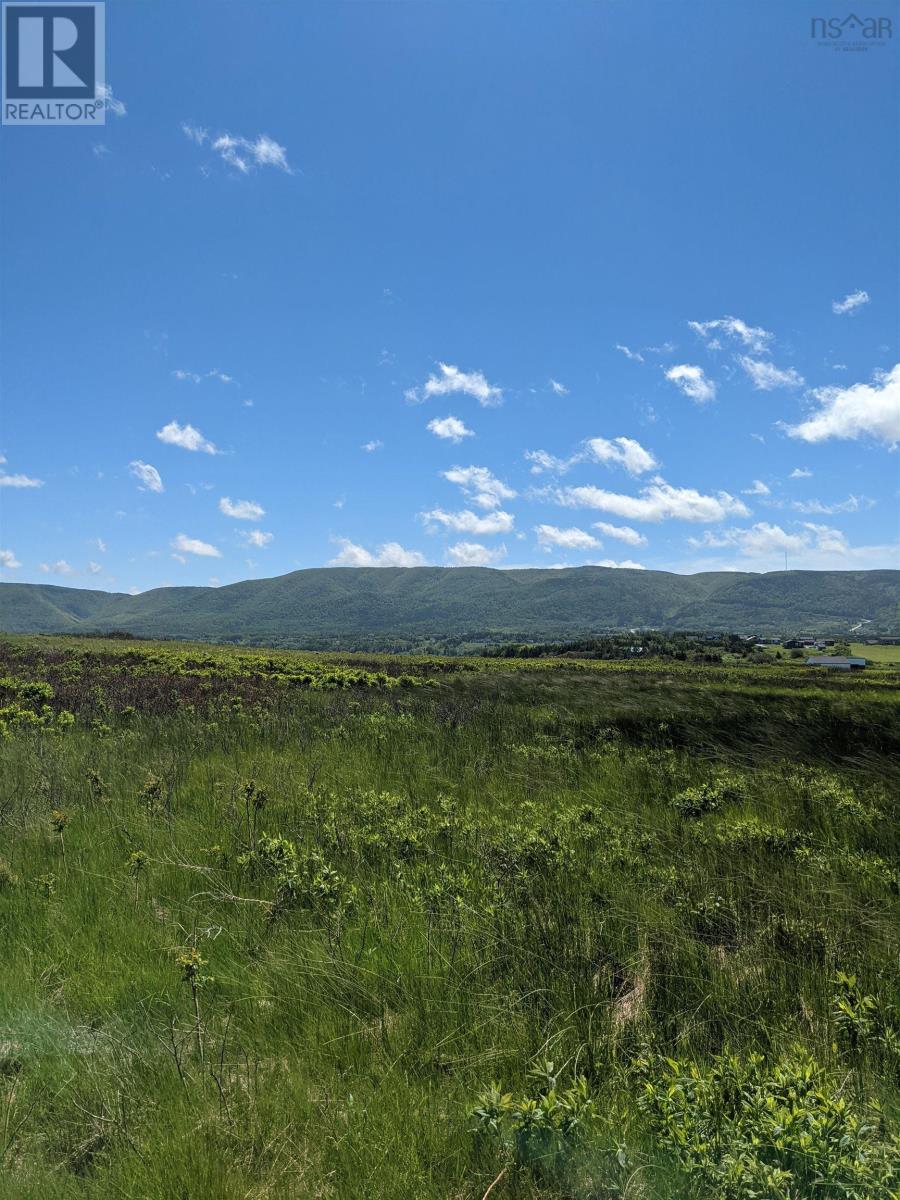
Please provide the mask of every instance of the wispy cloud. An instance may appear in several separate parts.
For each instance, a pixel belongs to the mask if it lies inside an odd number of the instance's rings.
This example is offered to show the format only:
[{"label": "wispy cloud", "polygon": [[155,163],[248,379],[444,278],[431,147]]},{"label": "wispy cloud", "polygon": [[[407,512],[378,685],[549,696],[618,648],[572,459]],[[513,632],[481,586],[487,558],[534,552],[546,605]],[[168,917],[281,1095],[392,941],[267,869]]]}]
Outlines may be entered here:
[{"label": "wispy cloud", "polygon": [[525,451],[524,458],[531,463],[531,473],[537,475],[547,472],[557,474],[564,474],[573,466],[585,461],[585,454],[583,450],[575,453],[567,458],[562,458],[555,456],[544,450],[537,450],[533,451]]},{"label": "wispy cloud", "polygon": [[489,566],[502,560],[507,555],[506,547],[501,545],[495,548],[489,548],[480,543],[461,541],[447,548],[447,558],[450,565],[456,567],[480,567]]},{"label": "wispy cloud", "polygon": [[182,448],[189,451],[206,453],[212,455],[220,453],[216,446],[205,438],[200,431],[189,424],[182,426],[177,421],[172,421],[156,432],[156,437],[164,443]]},{"label": "wispy cloud", "polygon": [[447,440],[454,444],[459,444],[464,438],[474,436],[474,432],[470,429],[460,420],[453,416],[448,416],[444,418],[435,418],[428,422],[427,429],[441,439]]},{"label": "wispy cloud", "polygon": [[634,439],[622,436],[611,440],[600,438],[590,438],[586,443],[591,455],[599,462],[620,465],[630,474],[640,475],[658,466],[655,456]]},{"label": "wispy cloud", "polygon": [[611,440],[598,437],[587,439],[578,451],[566,458],[557,457],[544,450],[526,451],[524,457],[532,464],[531,473],[536,475],[544,473],[564,474],[575,465],[591,461],[611,465],[620,465],[631,474],[638,475],[659,466],[654,455],[635,440],[627,437],[618,437]]},{"label": "wispy cloud", "polygon": [[38,478],[31,477],[24,474],[10,474],[6,472],[3,465],[6,460],[0,457],[0,487],[14,488],[19,489],[29,489],[38,488],[44,486],[44,481]]},{"label": "wispy cloud", "polygon": [[874,502],[851,494],[845,501],[826,503],[818,499],[813,499],[806,501],[794,501],[791,506],[794,510],[807,515],[833,515],[837,513],[846,513],[855,512],[873,507]]},{"label": "wispy cloud", "polygon": [[232,502],[229,497],[222,497],[219,501],[219,509],[225,516],[240,520],[259,521],[265,514],[265,509],[255,501],[247,500],[239,500]]},{"label": "wispy cloud", "polygon": [[547,498],[566,507],[599,509],[627,519],[654,522],[671,519],[692,522],[716,523],[730,515],[747,516],[750,512],[742,501],[723,491],[707,496],[694,489],[674,487],[658,477],[650,485],[642,489],[640,495],[632,496],[611,492],[593,486],[571,487],[553,490]]},{"label": "wispy cloud", "polygon": [[480,466],[471,466],[465,467],[455,466],[441,473],[444,478],[459,487],[465,496],[479,507],[487,509],[498,508],[503,501],[515,498],[517,493],[491,473],[488,468]]},{"label": "wispy cloud", "polygon": [[503,393],[501,388],[490,384],[481,371],[466,372],[453,365],[439,362],[437,373],[432,373],[422,388],[409,388],[405,393],[407,400],[413,402],[456,393],[466,394],[476,399],[484,407],[493,407],[502,403]]},{"label": "wispy cloud", "polygon": [[182,124],[182,130],[187,138],[199,146],[207,146],[221,157],[223,161],[245,176],[258,167],[274,167],[288,174],[293,173],[288,161],[286,148],[267,135],[260,134],[250,138],[224,133],[211,136],[206,129],[187,122]]},{"label": "wispy cloud", "polygon": [[539,544],[547,550],[556,547],[567,549],[585,549],[596,548],[601,544],[597,538],[582,529],[575,527],[564,529],[548,524],[539,524],[534,530]]},{"label": "wispy cloud", "polygon": [[378,439],[373,439],[361,445],[361,449],[367,453],[372,453],[382,448],[384,443]]},{"label": "wispy cloud", "polygon": [[189,537],[181,532],[171,542],[171,546],[174,551],[183,555],[189,554],[201,557],[221,557],[221,551],[213,545],[198,539]]},{"label": "wispy cloud", "polygon": [[337,538],[335,543],[341,547],[338,555],[330,561],[328,565],[342,567],[411,567],[428,565],[422,553],[406,549],[396,542],[389,542],[379,546],[374,553],[346,538]]},{"label": "wispy cloud", "polygon": [[127,114],[127,109],[125,103],[113,95],[113,89],[108,85],[100,84],[95,87],[95,99],[101,102],[105,110],[120,118]]},{"label": "wispy cloud", "polygon": [[44,563],[39,564],[39,570],[45,574],[53,574],[67,576],[74,573],[74,569],[65,559],[61,559],[52,564]]},{"label": "wispy cloud", "polygon": [[15,570],[21,567],[21,563],[16,557],[13,551],[9,549],[0,549],[0,569],[9,570]]},{"label": "wispy cloud", "polygon": [[787,531],[778,525],[761,522],[747,528],[733,528],[716,532],[706,531],[702,537],[689,539],[689,544],[697,549],[718,548],[734,548],[741,557],[757,559],[785,553],[804,556],[810,552],[832,555],[844,556],[853,552],[845,536],[841,531],[826,525],[807,522],[802,523],[796,533]]},{"label": "wispy cloud", "polygon": [[549,386],[554,394],[561,397],[569,394],[569,388],[562,383],[551,377],[549,380]]},{"label": "wispy cloud", "polygon": [[665,377],[676,385],[682,393],[696,403],[701,404],[707,403],[715,399],[716,393],[716,384],[707,377],[701,367],[693,364],[679,364],[665,370]]},{"label": "wispy cloud", "polygon": [[795,479],[804,478],[809,478],[813,476],[813,472],[806,468],[796,468],[791,471],[789,478]]},{"label": "wispy cloud", "polygon": [[154,466],[141,460],[133,460],[129,465],[130,472],[139,482],[140,490],[146,490],[156,493],[163,493],[164,487],[160,473]]},{"label": "wispy cloud", "polygon": [[460,533],[466,533],[483,536],[510,532],[514,525],[514,515],[499,509],[480,514],[467,510],[448,512],[441,508],[436,508],[419,514],[431,533],[442,527]]},{"label": "wispy cloud", "polygon": [[616,344],[616,349],[623,354],[630,360],[642,363],[645,361],[643,355],[638,351],[633,350],[623,344]]},{"label": "wispy cloud", "polygon": [[217,368],[213,368],[204,372],[196,372],[178,368],[172,371],[172,375],[180,381],[187,381],[198,384],[205,379],[214,379],[223,384],[230,384],[236,382],[233,377]]},{"label": "wispy cloud", "polygon": [[770,495],[770,488],[762,481],[757,479],[753,481],[750,487],[742,490],[742,494],[747,495],[767,496]]},{"label": "wispy cloud", "polygon": [[647,538],[636,530],[629,526],[617,526],[603,521],[593,523],[592,527],[597,529],[605,536],[613,538],[634,546],[638,546],[647,544]]},{"label": "wispy cloud", "polygon": [[800,424],[783,426],[788,436],[813,443],[820,442],[834,438],[852,440],[867,436],[883,442],[892,449],[900,442],[900,364],[896,364],[889,372],[876,372],[873,384],[858,383],[847,387],[827,387],[815,389],[812,394],[819,404],[819,410]]},{"label": "wispy cloud", "polygon": [[689,538],[689,544],[695,548],[711,548],[734,547],[743,555],[754,557],[769,555],[774,552],[798,552],[804,549],[808,540],[801,534],[792,534],[787,532],[780,526],[762,522],[747,528],[733,528],[714,533],[708,530],[699,538]]},{"label": "wispy cloud", "polygon": [[766,351],[775,336],[763,328],[751,326],[738,317],[726,316],[705,322],[688,321],[688,326],[707,342],[708,348],[718,348],[717,335],[722,335],[741,344],[748,349],[757,353]]},{"label": "wispy cloud", "polygon": [[255,529],[250,531],[246,531],[241,534],[241,539],[245,545],[251,546],[257,548],[264,548],[270,545],[274,538],[274,534]]},{"label": "wispy cloud", "polygon": [[837,315],[844,315],[851,314],[856,310],[870,301],[870,298],[867,292],[863,290],[858,290],[848,294],[841,300],[832,302],[832,312]]},{"label": "wispy cloud", "polygon": [[793,368],[782,369],[765,360],[753,359],[747,356],[739,356],[738,361],[750,379],[757,390],[769,391],[779,388],[793,388],[803,386],[805,379]]}]

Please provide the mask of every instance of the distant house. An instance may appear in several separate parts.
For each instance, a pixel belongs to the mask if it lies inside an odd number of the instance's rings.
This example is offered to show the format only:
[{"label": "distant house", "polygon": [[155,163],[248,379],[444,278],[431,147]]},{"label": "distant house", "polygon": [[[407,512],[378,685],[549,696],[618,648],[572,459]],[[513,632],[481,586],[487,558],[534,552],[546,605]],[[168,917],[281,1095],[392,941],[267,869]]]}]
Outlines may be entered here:
[{"label": "distant house", "polygon": [[809,656],[805,661],[806,666],[824,667],[829,669],[842,670],[863,669],[866,665],[866,658],[847,656],[823,656]]}]

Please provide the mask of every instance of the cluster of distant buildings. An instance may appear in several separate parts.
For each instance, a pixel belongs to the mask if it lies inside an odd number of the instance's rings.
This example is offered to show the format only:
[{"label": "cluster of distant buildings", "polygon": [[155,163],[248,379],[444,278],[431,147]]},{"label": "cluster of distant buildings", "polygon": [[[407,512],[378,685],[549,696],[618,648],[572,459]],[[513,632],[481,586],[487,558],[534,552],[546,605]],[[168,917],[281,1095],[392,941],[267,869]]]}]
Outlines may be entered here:
[{"label": "cluster of distant buildings", "polygon": [[[834,638],[827,639],[811,637],[796,637],[782,641],[780,638],[750,635],[743,638],[748,644],[761,646],[776,645],[788,649],[825,651],[838,640]],[[851,670],[864,669],[867,663],[866,657],[843,655],[811,654],[805,660],[805,666],[820,667],[836,670]],[[871,646],[892,645],[900,646],[900,636],[881,636],[867,638],[864,643]]]}]

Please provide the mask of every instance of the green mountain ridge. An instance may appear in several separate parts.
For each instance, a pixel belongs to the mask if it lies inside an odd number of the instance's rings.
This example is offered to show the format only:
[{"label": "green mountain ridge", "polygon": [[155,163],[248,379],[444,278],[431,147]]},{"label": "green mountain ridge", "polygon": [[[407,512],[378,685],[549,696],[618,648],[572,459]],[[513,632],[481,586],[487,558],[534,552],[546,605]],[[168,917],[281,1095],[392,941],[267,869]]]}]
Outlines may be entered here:
[{"label": "green mountain ridge", "polygon": [[802,631],[844,633],[864,619],[866,633],[900,633],[900,571],[795,571],[764,573],[715,572],[692,575],[586,566],[577,568],[505,570],[485,568],[320,568],[220,587],[168,587],[133,595],[41,584],[0,583],[0,629],[10,633],[60,633],[122,631],[144,636],[265,643],[382,636],[445,637],[488,632],[518,638],[555,638],[622,628],[691,629],[783,633]]}]

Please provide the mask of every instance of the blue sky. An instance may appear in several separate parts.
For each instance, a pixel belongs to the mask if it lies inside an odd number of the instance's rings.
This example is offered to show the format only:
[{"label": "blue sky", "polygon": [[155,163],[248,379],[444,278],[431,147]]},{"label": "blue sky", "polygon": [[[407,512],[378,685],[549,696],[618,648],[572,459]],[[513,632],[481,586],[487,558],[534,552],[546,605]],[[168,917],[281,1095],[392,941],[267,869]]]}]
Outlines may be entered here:
[{"label": "blue sky", "polygon": [[[897,40],[849,53],[810,39],[819,3],[616,2],[176,3],[133,4],[107,3],[107,77],[115,97],[104,128],[3,128],[1,578],[125,590],[240,580],[321,565],[630,565],[677,570],[819,568],[898,567],[898,281]],[[864,14],[898,15],[896,6],[866,2]]]}]

